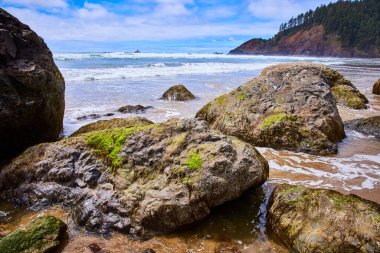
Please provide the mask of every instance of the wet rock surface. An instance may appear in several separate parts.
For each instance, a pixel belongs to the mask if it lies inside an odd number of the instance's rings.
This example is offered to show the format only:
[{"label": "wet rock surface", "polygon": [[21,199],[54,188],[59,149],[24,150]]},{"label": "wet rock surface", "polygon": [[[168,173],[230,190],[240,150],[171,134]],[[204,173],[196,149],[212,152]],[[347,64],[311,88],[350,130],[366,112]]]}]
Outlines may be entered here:
[{"label": "wet rock surface", "polygon": [[163,96],[159,99],[163,100],[178,101],[184,101],[191,100],[195,99],[195,96],[183,85],[176,85],[171,87],[162,95]]},{"label": "wet rock surface", "polygon": [[355,195],[344,195],[332,190],[324,190],[320,189],[314,190],[299,186],[293,186],[284,184],[276,187],[271,196],[268,206],[268,215],[269,223],[276,235],[284,241],[292,252],[380,252],[380,207],[377,203],[365,200]]},{"label": "wet rock surface", "polygon": [[150,109],[154,108],[151,106],[133,105],[129,105],[121,107],[118,110],[118,112],[125,113],[123,114],[128,113],[139,114],[144,113],[149,109]]},{"label": "wet rock surface", "polygon": [[376,95],[380,95],[380,79],[378,81],[377,79],[377,83],[376,81],[373,87],[372,92],[372,93]]},{"label": "wet rock surface", "polygon": [[335,99],[325,77],[321,72],[320,65],[300,63],[302,64],[282,64],[269,67],[263,70],[260,76],[241,86],[229,93],[210,102],[199,111],[196,116],[209,122],[211,127],[219,130],[226,134],[235,136],[257,146],[263,146],[322,155],[337,153],[336,143],[345,137],[343,124],[338,112]]},{"label": "wet rock surface", "polygon": [[0,88],[1,92],[0,97],[0,158],[16,154],[27,147],[38,143],[57,140],[62,129],[64,109],[64,93],[65,87],[64,80],[53,60],[52,54],[42,39],[26,25],[21,23],[19,20],[0,8]]},{"label": "wet rock surface", "polygon": [[344,122],[345,128],[357,131],[364,134],[368,135],[372,135],[376,137],[376,138],[380,138],[380,116],[376,116],[374,117],[358,119],[353,120]]},{"label": "wet rock surface", "polygon": [[6,236],[0,240],[0,252],[9,253],[26,253],[30,252],[37,253],[41,253],[50,252],[60,244],[61,244],[63,240],[63,236],[67,229],[67,225],[62,221],[52,216],[45,216],[38,218],[32,222],[24,229],[18,230]]},{"label": "wet rock surface", "polygon": [[141,118],[129,121],[124,120],[94,123],[89,127],[80,130],[72,136],[55,143],[45,143],[30,148],[3,168],[0,175],[0,197],[33,209],[41,209],[56,203],[60,203],[69,210],[76,222],[89,230],[104,233],[115,230],[140,237],[170,231],[202,219],[208,215],[211,208],[238,197],[247,189],[261,185],[268,177],[268,163],[252,146],[232,137],[228,137],[208,128],[206,122],[198,120],[173,120],[159,124],[153,124]]}]

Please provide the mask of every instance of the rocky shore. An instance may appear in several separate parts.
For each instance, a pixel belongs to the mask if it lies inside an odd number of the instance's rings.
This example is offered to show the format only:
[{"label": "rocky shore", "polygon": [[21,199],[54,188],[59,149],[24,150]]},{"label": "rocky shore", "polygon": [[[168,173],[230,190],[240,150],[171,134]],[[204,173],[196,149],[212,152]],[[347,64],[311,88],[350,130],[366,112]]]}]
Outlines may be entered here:
[{"label": "rocky shore", "polygon": [[[3,124],[0,151],[5,149],[12,159],[0,162],[0,198],[20,207],[40,213],[58,206],[74,224],[66,224],[58,217],[47,215],[35,218],[21,229],[0,234],[0,252],[48,252],[58,248],[62,252],[68,225],[92,235],[115,236],[125,234],[136,244],[144,245],[143,240],[150,240],[181,231],[205,220],[213,211],[226,205],[231,209],[237,208],[233,203],[248,191],[262,187],[269,178],[271,160],[263,157],[255,147],[268,147],[276,150],[324,156],[337,154],[339,144],[346,136],[345,129],[379,138],[380,125],[378,117],[343,122],[339,113],[338,106],[356,110],[367,110],[369,101],[354,85],[339,72],[324,65],[307,63],[280,64],[265,68],[258,77],[205,105],[194,118],[176,119],[155,123],[143,117],[102,120],[85,125],[71,135],[58,140],[62,125],[64,101],[64,81],[43,40],[27,27],[9,14],[0,9],[0,30],[1,86],[6,91],[1,105],[0,118]],[[263,197],[258,190],[251,193],[250,197],[259,199],[246,209],[255,210],[254,216],[260,220],[261,228],[272,230],[277,246],[266,246],[265,250],[271,252],[285,249],[294,252],[380,252],[380,204],[352,195],[345,195],[329,189],[312,189],[302,186],[276,184],[274,191],[267,190]],[[185,102],[196,98],[185,86],[178,84],[166,91],[160,99]],[[225,248],[211,247],[205,252],[243,252],[250,249],[240,241],[221,238]],[[118,113],[141,114],[152,107],[139,105],[129,105],[119,108]],[[98,243],[90,242],[86,248],[92,252],[105,252]],[[0,222],[6,220],[10,213],[0,211]],[[91,114],[82,119],[95,119],[100,115]],[[153,248],[146,248],[143,252],[155,252]],[[30,124],[30,131],[25,131],[25,124]],[[212,236],[205,235],[202,244]],[[174,241],[179,245],[184,242]]]}]

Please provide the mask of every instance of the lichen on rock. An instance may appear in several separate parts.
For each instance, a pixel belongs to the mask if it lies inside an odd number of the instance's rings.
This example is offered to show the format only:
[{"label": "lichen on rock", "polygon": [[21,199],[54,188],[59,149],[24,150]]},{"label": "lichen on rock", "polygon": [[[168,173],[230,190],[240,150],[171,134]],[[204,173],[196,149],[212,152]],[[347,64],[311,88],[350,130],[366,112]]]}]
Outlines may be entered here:
[{"label": "lichen on rock", "polygon": [[66,232],[67,226],[64,222],[52,216],[44,216],[39,218],[38,218],[29,224],[25,229],[21,229],[14,232],[0,239],[0,252],[7,253],[40,253],[51,252],[51,250],[57,247],[62,241],[64,233]]},{"label": "lichen on rock", "polygon": [[163,123],[155,124],[141,118],[117,120],[102,121],[85,126],[73,135],[58,142],[41,144],[30,148],[3,168],[0,173],[0,197],[22,205],[37,209],[59,203],[69,209],[75,221],[89,230],[104,233],[114,230],[142,237],[171,231],[204,218],[210,213],[211,208],[238,197],[249,188],[259,186],[267,180],[269,171],[267,162],[254,147],[233,137],[229,137],[209,128],[206,122],[198,119],[182,120],[174,119]]},{"label": "lichen on rock", "polygon": [[376,203],[361,198],[355,195],[344,195],[333,190],[317,189],[313,190],[300,186],[293,186],[284,184],[276,187],[271,196],[268,205],[268,222],[275,234],[294,252],[380,252],[380,246],[379,237],[380,235],[380,206]]},{"label": "lichen on rock", "polygon": [[252,80],[229,93],[219,97],[209,103],[200,110],[196,116],[209,122],[211,126],[227,134],[235,136],[254,145],[305,152],[316,154],[332,154],[338,152],[336,143],[345,137],[343,125],[337,109],[335,100],[330,86],[321,72],[321,65],[301,63],[296,64],[281,64],[264,69],[259,77]]}]

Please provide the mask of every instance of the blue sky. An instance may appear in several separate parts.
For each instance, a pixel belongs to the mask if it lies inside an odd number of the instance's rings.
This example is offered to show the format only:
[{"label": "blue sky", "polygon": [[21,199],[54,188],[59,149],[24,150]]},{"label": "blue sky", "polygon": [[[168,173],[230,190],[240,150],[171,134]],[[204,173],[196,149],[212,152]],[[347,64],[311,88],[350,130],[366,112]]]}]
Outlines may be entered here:
[{"label": "blue sky", "polygon": [[238,1],[226,0],[113,0],[107,1],[95,0],[0,0],[0,6],[5,9],[25,23],[42,36],[53,51],[67,52],[82,51],[124,51],[136,49],[153,52],[178,51],[196,52],[226,51],[253,37],[260,37],[267,38],[273,36],[278,30],[279,25],[293,16],[331,1],[331,0],[243,0]]}]

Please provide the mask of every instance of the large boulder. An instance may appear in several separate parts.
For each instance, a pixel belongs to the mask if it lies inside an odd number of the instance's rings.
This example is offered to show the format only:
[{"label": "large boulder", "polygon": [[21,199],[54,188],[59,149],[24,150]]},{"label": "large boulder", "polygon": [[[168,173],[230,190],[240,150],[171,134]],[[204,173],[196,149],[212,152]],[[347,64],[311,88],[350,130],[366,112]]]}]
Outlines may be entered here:
[{"label": "large boulder", "polygon": [[292,252],[301,252],[305,253],[312,252],[380,252],[380,205],[376,203],[363,199],[355,195],[344,195],[332,190],[319,189],[315,190],[308,189],[304,187],[287,185],[285,184],[276,187],[270,198],[268,206],[268,222],[275,234],[290,248]]},{"label": "large boulder", "polygon": [[195,99],[195,97],[185,86],[180,84],[181,85],[176,85],[171,87],[163,94],[161,98],[162,100],[179,101],[184,101],[191,100]]},{"label": "large boulder", "polygon": [[376,116],[374,117],[357,119],[344,122],[345,128],[357,131],[364,134],[368,135],[372,135],[380,139],[380,116]]},{"label": "large boulder", "polygon": [[375,83],[373,87],[372,93],[376,95],[380,95],[380,79],[378,79]]},{"label": "large boulder", "polygon": [[52,54],[42,39],[26,25],[21,23],[19,20],[0,8],[0,128],[0,159],[5,156],[19,152],[31,145],[38,143],[56,140],[61,132],[63,124],[64,106],[64,93],[65,87],[64,80],[53,60]]},{"label": "large boulder", "polygon": [[84,226],[89,230],[106,233],[111,229],[134,235],[141,236],[170,231],[199,220],[207,216],[211,208],[238,197],[246,190],[252,187],[257,187],[264,183],[268,177],[268,165],[265,159],[258,153],[254,147],[233,137],[228,137],[214,130],[210,130],[206,122],[199,120],[172,120],[159,124],[133,119],[131,123],[124,119],[124,126],[121,120],[116,128],[105,128],[105,121],[100,122],[98,130],[95,123],[89,128],[81,130],[70,137],[55,143],[46,143],[29,148],[0,171],[0,197],[37,210],[59,202],[69,209],[77,223]]},{"label": "large boulder", "polygon": [[0,252],[5,253],[39,253],[52,252],[52,250],[62,243],[64,235],[67,229],[67,225],[62,221],[52,216],[45,216],[38,218],[32,222],[25,228],[14,232],[6,236],[0,240]]},{"label": "large boulder", "polygon": [[314,154],[332,154],[338,152],[336,143],[345,137],[343,124],[338,112],[335,99],[327,82],[318,65],[310,64],[282,64],[264,69],[259,77],[252,80],[229,93],[218,98],[209,103],[200,110],[196,116],[209,122],[211,126],[226,134],[238,137],[256,146],[262,146],[306,152]]}]

